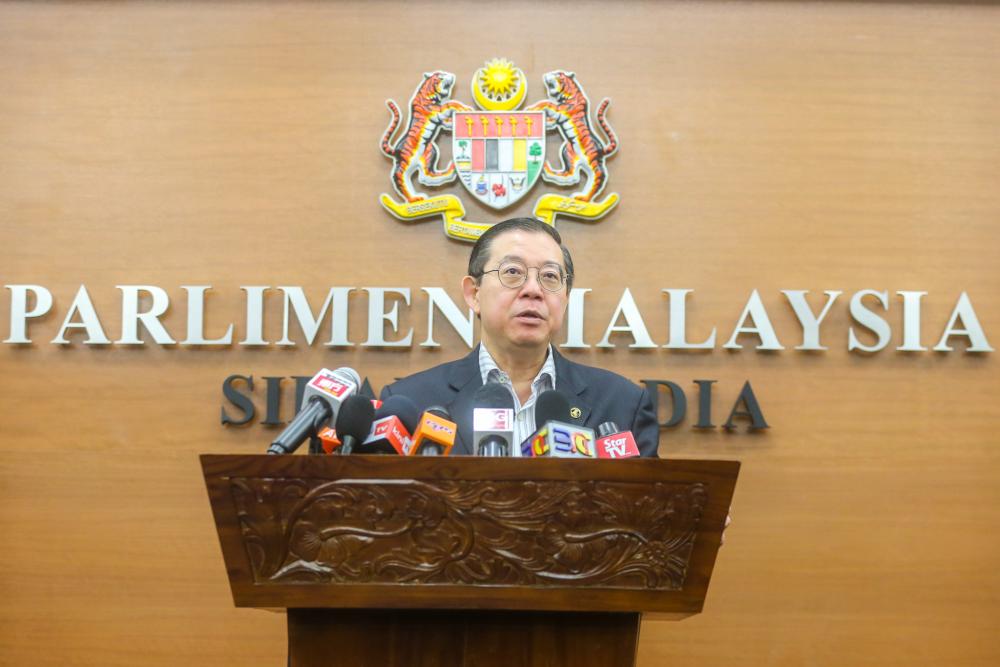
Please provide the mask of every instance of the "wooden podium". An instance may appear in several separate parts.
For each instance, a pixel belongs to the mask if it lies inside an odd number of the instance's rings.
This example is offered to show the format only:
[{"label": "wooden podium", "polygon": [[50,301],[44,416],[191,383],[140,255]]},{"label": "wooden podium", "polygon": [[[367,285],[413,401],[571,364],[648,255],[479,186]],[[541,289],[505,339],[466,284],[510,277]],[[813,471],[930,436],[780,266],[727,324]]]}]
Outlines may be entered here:
[{"label": "wooden podium", "polygon": [[333,666],[411,667],[634,666],[641,614],[677,618],[701,612],[739,469],[739,462],[636,459],[614,461],[446,457],[205,455],[200,458],[236,607],[287,608],[290,665],[294,667]]}]

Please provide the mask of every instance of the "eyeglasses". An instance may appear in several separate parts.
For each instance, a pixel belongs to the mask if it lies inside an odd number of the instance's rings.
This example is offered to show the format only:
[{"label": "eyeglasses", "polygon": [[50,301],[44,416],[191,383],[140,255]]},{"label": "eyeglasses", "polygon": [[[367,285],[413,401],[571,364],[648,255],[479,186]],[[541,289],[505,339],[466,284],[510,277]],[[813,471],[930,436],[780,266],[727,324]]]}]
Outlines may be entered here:
[{"label": "eyeglasses", "polygon": [[553,263],[547,263],[539,267],[528,267],[520,261],[509,260],[504,262],[496,269],[484,271],[483,275],[489,273],[496,272],[500,282],[504,287],[514,289],[521,287],[527,279],[529,268],[536,268],[539,283],[545,291],[556,292],[561,290],[565,284],[567,277],[560,265]]}]

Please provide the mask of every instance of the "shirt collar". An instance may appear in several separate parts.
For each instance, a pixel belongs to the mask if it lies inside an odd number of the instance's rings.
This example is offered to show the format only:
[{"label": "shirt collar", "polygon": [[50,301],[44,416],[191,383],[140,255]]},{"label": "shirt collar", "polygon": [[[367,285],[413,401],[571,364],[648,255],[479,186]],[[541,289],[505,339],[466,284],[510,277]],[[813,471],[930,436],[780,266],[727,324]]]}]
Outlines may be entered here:
[{"label": "shirt collar", "polygon": [[[496,373],[500,374],[499,378],[506,384],[510,384],[509,377],[506,372],[500,369],[484,344],[480,344],[479,363],[483,385],[488,384],[491,374]],[[533,390],[537,390],[539,384],[547,379],[552,389],[556,386],[556,371],[551,343],[547,349],[546,359],[532,383]]]}]

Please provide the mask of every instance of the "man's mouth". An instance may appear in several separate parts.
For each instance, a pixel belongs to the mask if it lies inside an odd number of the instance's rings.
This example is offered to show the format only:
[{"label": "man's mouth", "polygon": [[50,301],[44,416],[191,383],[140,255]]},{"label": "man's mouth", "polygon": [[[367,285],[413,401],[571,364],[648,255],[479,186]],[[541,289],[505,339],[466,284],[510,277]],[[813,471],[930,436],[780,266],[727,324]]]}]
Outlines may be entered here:
[{"label": "man's mouth", "polygon": [[519,319],[537,320],[540,321],[545,319],[538,311],[522,311],[515,316]]}]

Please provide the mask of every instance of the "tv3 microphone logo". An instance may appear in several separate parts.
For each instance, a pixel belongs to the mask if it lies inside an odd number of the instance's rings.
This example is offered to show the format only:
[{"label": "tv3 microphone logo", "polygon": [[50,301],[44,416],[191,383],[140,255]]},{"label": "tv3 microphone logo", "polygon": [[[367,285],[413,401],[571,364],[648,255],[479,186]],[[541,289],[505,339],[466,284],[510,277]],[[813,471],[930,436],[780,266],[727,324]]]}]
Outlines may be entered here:
[{"label": "tv3 microphone logo", "polygon": [[[549,192],[536,199],[532,216],[554,226],[557,216],[569,216],[588,221],[598,220],[615,208],[621,197],[613,192],[600,199],[609,177],[606,161],[619,150],[618,138],[605,117],[611,99],[604,98],[594,114],[588,97],[573,71],[555,70],[543,75],[545,97],[523,108],[529,83],[523,71],[505,58],[493,58],[473,75],[471,90],[476,107],[451,99],[457,75],[441,70],[425,73],[410,100],[405,126],[402,121],[404,112],[392,98],[385,101],[392,117],[380,141],[381,152],[393,162],[390,179],[397,198],[383,192],[379,200],[388,213],[404,221],[441,215],[448,237],[473,242],[493,224],[465,220],[466,208],[457,194],[427,195],[416,188],[413,178],[422,186],[441,187],[458,181],[477,204],[501,211],[525,197],[539,179],[556,187],[580,187],[569,196]],[[545,160],[547,132],[558,132],[562,141],[557,165]],[[451,160],[439,167],[440,147],[435,143],[441,132],[452,133]]]}]

